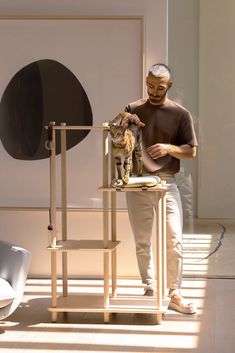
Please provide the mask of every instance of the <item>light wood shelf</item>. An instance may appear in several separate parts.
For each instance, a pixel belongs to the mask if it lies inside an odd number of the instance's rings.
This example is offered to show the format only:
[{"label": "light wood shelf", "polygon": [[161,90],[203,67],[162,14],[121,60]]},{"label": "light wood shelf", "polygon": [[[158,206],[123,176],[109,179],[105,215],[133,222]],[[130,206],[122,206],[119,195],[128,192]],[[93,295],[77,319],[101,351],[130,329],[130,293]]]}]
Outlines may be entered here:
[{"label": "light wood shelf", "polygon": [[99,189],[100,190],[110,192],[146,192],[159,191],[159,192],[168,190],[167,189],[167,184],[157,184],[156,186],[150,187],[142,186],[144,187],[125,187],[123,186],[119,187],[115,187],[111,186],[105,187],[100,186]]},{"label": "light wood shelf", "polygon": [[75,240],[70,239],[68,240],[57,240],[56,243],[55,247],[49,246],[47,248],[48,250],[53,251],[94,251],[109,252],[114,250],[120,243],[120,241],[113,241],[115,242],[110,241],[109,240],[106,249],[104,246],[104,242],[101,240],[85,240],[87,239]]},{"label": "light wood shelf", "polygon": [[71,294],[66,297],[60,296],[58,297],[57,306],[56,308],[50,307],[48,310],[52,312],[95,312],[124,313],[137,313],[154,314],[164,312],[166,311],[169,303],[170,298],[162,298],[162,307],[158,308],[156,305],[156,297],[151,297],[128,295],[123,296],[119,295],[116,297],[110,297],[109,307],[105,308],[103,304],[103,294],[87,294],[81,293],[83,294]]}]

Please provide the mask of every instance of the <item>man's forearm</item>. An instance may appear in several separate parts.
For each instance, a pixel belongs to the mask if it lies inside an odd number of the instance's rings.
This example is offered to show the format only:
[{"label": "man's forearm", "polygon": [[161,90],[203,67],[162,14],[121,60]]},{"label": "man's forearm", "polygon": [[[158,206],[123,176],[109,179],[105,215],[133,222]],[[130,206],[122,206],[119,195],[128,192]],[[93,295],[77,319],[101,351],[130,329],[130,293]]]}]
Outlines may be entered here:
[{"label": "man's forearm", "polygon": [[169,144],[168,147],[168,154],[176,158],[181,159],[190,159],[195,157],[196,155],[196,147],[193,147],[187,144],[179,146]]}]

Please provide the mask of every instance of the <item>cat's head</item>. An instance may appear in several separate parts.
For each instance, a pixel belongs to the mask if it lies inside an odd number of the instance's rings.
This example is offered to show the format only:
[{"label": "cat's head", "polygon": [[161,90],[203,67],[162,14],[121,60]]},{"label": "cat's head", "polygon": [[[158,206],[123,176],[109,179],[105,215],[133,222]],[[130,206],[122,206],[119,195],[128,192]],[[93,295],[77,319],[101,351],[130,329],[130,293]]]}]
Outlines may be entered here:
[{"label": "cat's head", "polygon": [[109,129],[110,127],[109,131],[112,138],[116,140],[123,138],[123,137],[125,133],[126,128],[123,126],[118,124],[111,121],[109,123]]}]

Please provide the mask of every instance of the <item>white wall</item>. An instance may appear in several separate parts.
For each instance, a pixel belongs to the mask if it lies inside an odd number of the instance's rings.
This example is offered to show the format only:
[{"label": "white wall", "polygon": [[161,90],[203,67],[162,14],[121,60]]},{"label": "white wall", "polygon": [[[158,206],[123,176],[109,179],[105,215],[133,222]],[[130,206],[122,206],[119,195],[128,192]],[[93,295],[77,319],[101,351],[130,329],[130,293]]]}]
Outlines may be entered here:
[{"label": "white wall", "polygon": [[63,16],[127,16],[145,16],[146,21],[145,26],[145,48],[146,52],[145,59],[147,68],[157,61],[165,61],[166,57],[166,38],[167,34],[166,19],[167,0],[107,0],[81,0],[77,1],[71,0],[16,0],[8,1],[0,0],[0,16],[9,15],[35,15],[42,16],[46,15]]},{"label": "white wall", "polygon": [[[199,140],[199,144],[197,161],[193,162],[186,161],[181,164],[188,173],[192,172],[194,187],[194,201],[193,206],[194,214],[201,218],[224,219],[235,219],[235,190],[233,186],[234,162],[234,155],[233,144],[235,132],[234,112],[235,106],[234,93],[235,89],[235,48],[232,41],[235,30],[234,14],[235,10],[235,4],[233,0],[220,1],[216,0],[169,0],[168,59],[173,71],[174,84],[171,91],[171,96],[184,104],[193,114]],[[185,189],[186,193],[190,190]]]},{"label": "white wall", "polygon": [[199,5],[198,0],[169,0],[168,11],[168,61],[173,73],[173,85],[171,91],[171,96],[175,99],[182,102],[186,108],[190,110],[196,123],[198,119],[198,78],[199,74],[198,59],[198,48],[199,44],[198,40],[199,20]]},{"label": "white wall", "polygon": [[[0,15],[21,15],[25,16],[30,15],[46,15],[50,16],[57,15],[90,16],[145,16],[144,37],[144,77],[148,67],[157,61],[166,61],[167,12],[166,9],[167,2],[164,0],[122,0],[118,1],[114,0],[82,0],[78,1],[66,0],[55,0],[51,1],[45,0],[38,1],[22,0],[17,0],[13,1],[0,1]],[[6,208],[0,208],[0,238],[4,239],[25,247],[32,252],[32,258],[30,270],[30,275],[50,275],[50,270],[49,255],[46,250],[47,242],[47,236],[48,214],[46,210],[38,210]],[[135,256],[135,251],[127,214],[125,211],[118,213],[118,237],[122,242],[118,254],[119,263],[118,270],[118,275],[125,276],[136,276],[138,273]],[[84,238],[93,239],[101,235],[101,212],[79,210],[69,213],[69,229],[74,238]],[[80,254],[76,252],[69,259],[69,274],[79,276],[100,276],[102,272],[102,262],[100,254],[96,254],[94,259],[87,261],[87,254]],[[87,266],[83,265],[87,262]]]},{"label": "white wall", "polygon": [[[47,210],[6,210],[0,212],[0,230],[1,238],[27,248],[32,254],[30,270],[30,274],[36,276],[47,276],[50,272],[50,253],[46,248],[48,245],[48,238],[47,227],[49,223],[49,215]],[[132,236],[127,214],[125,211],[119,211],[117,215],[117,228],[118,238],[121,242],[118,248],[118,276],[138,276],[137,264],[136,262],[134,241]],[[101,211],[87,211],[72,211],[68,213],[68,233],[72,239],[102,239],[103,216]],[[103,269],[103,257],[101,252],[79,252],[75,251],[69,253],[68,260],[68,266],[69,276],[82,277],[101,277]],[[57,216],[58,225],[57,229],[59,229],[58,238],[61,238],[61,213],[58,211]],[[61,257],[58,255],[58,273],[61,273]]]},{"label": "white wall", "polygon": [[[101,126],[103,121],[108,121],[116,116],[118,112],[123,110],[127,103],[138,99],[143,94],[142,89],[143,66],[142,59],[143,55],[142,44],[143,40],[142,17],[126,19],[90,19],[60,20],[56,19],[24,20],[9,19],[0,21],[0,40],[2,52],[0,64],[1,79],[0,84],[0,97],[17,71],[34,62],[43,59],[52,59],[63,65],[72,72],[82,85],[88,97],[91,106],[94,126]],[[49,207],[48,159],[30,161],[13,159],[0,145],[0,158],[2,167],[0,173],[0,206],[15,207]],[[67,192],[68,206],[78,208],[87,208],[102,207],[101,195],[98,189],[102,180],[102,138],[101,132],[91,131],[82,141],[67,151],[68,179],[69,186]],[[59,116],[60,122],[66,122],[67,117],[58,111]],[[118,207],[126,207],[123,201]],[[59,165],[60,159],[58,155],[57,164]],[[53,114],[49,119],[53,121]],[[85,164],[87,168],[80,168]],[[14,173],[17,168],[17,177]],[[123,84],[126,79],[127,84]],[[49,122],[44,120],[44,124]]]},{"label": "white wall", "polygon": [[200,67],[199,100],[200,140],[199,179],[198,201],[199,207],[198,215],[202,218],[235,218],[235,198],[234,175],[235,170],[234,153],[235,119],[234,120],[235,102],[234,96],[235,90],[235,47],[233,43],[235,30],[235,23],[234,19],[235,7],[235,2],[232,0],[226,0],[222,1],[218,0],[200,0]]},{"label": "white wall", "polygon": [[[173,74],[173,84],[169,96],[187,108],[191,112],[194,122],[196,131],[198,136],[198,127],[199,123],[198,114],[198,78],[199,74],[198,59],[198,50],[199,46],[198,39],[199,5],[198,0],[169,0],[168,13],[168,62]],[[198,191],[197,184],[197,165],[198,161],[197,158],[193,160],[181,161],[181,170],[177,180],[180,187],[181,195],[185,217],[193,216],[197,216],[197,195]]]}]

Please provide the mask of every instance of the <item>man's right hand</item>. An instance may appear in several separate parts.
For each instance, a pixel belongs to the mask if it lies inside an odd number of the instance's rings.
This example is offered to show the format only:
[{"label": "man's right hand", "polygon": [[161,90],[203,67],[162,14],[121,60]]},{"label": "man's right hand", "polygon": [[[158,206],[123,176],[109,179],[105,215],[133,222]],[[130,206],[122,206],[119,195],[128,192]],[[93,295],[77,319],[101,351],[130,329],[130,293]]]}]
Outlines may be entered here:
[{"label": "man's right hand", "polygon": [[122,118],[121,125],[125,126],[123,127],[128,127],[129,124],[132,123],[140,127],[144,127],[145,125],[139,118],[136,114],[132,114],[127,112],[125,112],[125,116]]}]

